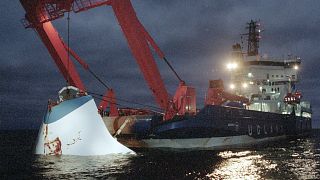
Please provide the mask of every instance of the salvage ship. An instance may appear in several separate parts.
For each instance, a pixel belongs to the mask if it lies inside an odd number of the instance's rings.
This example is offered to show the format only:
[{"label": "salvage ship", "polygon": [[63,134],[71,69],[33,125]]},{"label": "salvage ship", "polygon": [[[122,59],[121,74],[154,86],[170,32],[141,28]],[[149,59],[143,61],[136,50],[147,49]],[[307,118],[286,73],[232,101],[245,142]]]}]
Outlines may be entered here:
[{"label": "salvage ship", "polygon": [[[225,89],[223,79],[210,80],[203,108],[198,110],[196,100],[196,90],[180,77],[152,37],[139,20],[130,0],[71,0],[67,1],[53,0],[19,0],[26,13],[22,22],[25,28],[33,28],[44,44],[61,73],[66,81],[67,86],[60,90],[58,101],[49,100],[47,111],[42,121],[36,145],[35,154],[56,155],[100,155],[112,153],[133,153],[129,148],[155,148],[201,150],[209,150],[244,147],[275,140],[283,139],[289,136],[305,135],[311,131],[311,118],[312,112],[310,103],[302,99],[302,92],[296,89],[296,84],[300,81],[299,70],[302,59],[295,57],[290,57],[286,59],[270,59],[260,56],[258,51],[259,47],[260,34],[259,23],[254,21],[247,24],[249,32],[243,35],[247,37],[248,46],[246,54],[240,44],[234,45],[230,61],[227,66],[230,84]],[[127,100],[115,97],[116,91],[107,84],[70,46],[77,43],[70,43],[70,12],[80,13],[100,6],[106,6],[112,9],[130,49],[154,98],[157,105],[157,111],[151,110],[145,106],[141,109],[133,108],[118,108],[118,102]],[[167,65],[180,82],[173,97],[167,90],[159,70],[154,56],[158,56],[161,61]],[[88,92],[76,68],[80,66],[107,89],[104,95],[94,92]],[[61,37],[51,21],[63,18],[67,13],[67,44]],[[100,100],[99,106],[95,105],[96,100]],[[77,67],[73,62],[79,63]]]},{"label": "salvage ship", "polygon": [[[260,35],[259,22],[251,21],[248,25],[248,46],[247,53],[243,53],[242,48],[240,44],[234,44],[231,59],[225,68],[228,69],[230,85],[225,89],[223,80],[213,80],[209,81],[209,86],[205,100],[205,105],[202,109],[180,116],[176,116],[172,119],[167,121],[162,121],[162,117],[158,115],[142,115],[111,117],[103,117],[104,121],[107,127],[112,134],[117,137],[118,141],[131,148],[162,148],[185,149],[220,149],[244,147],[275,140],[283,139],[289,136],[295,136],[306,135],[312,130],[311,118],[312,112],[310,102],[302,100],[302,92],[296,89],[296,85],[300,79],[299,73],[301,63],[301,59],[297,57],[289,57],[286,59],[269,59],[260,56],[258,52]],[[184,108],[192,110],[192,104],[187,104]]]}]

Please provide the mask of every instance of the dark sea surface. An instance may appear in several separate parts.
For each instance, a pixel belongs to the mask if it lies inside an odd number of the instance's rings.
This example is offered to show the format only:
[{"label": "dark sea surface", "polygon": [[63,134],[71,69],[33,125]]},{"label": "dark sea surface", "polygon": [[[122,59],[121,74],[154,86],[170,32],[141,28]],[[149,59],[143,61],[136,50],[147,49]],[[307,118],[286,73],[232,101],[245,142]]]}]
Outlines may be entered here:
[{"label": "dark sea surface", "polygon": [[205,151],[183,152],[157,151],[141,151],[134,155],[114,155],[90,157],[68,156],[39,156],[32,153],[37,131],[29,130],[19,131],[0,131],[0,179],[320,179],[320,130],[314,130],[311,136],[307,137],[286,140],[253,148],[247,149],[224,151]]}]

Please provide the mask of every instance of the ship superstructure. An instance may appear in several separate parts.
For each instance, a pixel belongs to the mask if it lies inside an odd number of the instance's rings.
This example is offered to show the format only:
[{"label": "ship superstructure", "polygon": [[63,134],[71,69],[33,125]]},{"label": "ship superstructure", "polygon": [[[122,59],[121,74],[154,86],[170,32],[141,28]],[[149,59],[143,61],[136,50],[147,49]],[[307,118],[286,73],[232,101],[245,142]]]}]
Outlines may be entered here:
[{"label": "ship superstructure", "polygon": [[247,106],[247,109],[252,110],[285,114],[290,114],[295,110],[296,116],[311,117],[310,104],[309,102],[301,100],[302,96],[301,92],[296,89],[296,85],[299,81],[299,68],[302,61],[298,58],[294,58],[286,60],[278,60],[262,59],[258,60],[252,60],[248,61],[244,60],[238,61],[239,69],[234,69],[234,71],[230,72],[231,76],[231,82],[229,86],[231,92],[245,97],[250,99],[250,105]]},{"label": "ship superstructure", "polygon": [[278,59],[259,56],[258,49],[258,40],[251,36],[261,38],[260,34],[261,30],[258,29],[258,22],[250,21],[248,29],[249,29],[248,38],[248,48],[247,53],[243,53],[241,45],[237,44],[233,46],[232,61],[227,66],[230,77],[229,91],[240,96],[246,97],[250,100],[250,104],[246,106],[246,109],[250,110],[284,114],[288,114],[295,113],[295,115],[307,118],[311,118],[311,114],[312,114],[310,102],[302,100],[302,92],[297,89],[297,85],[300,80],[300,74],[301,58],[294,56],[289,56],[286,58]]}]

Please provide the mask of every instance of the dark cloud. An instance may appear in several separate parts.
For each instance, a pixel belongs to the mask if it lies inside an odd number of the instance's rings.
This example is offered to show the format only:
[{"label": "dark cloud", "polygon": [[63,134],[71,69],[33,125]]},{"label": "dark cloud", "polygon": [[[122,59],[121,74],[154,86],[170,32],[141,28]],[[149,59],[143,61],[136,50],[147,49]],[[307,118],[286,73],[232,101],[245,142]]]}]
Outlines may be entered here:
[{"label": "dark cloud", "polygon": [[[133,0],[132,2],[140,20],[159,45],[179,74],[189,83],[197,88],[198,104],[202,105],[204,96],[209,79],[216,79],[222,77],[224,72],[221,68],[225,56],[233,43],[240,41],[240,33],[245,32],[245,23],[252,19],[260,19],[265,30],[261,44],[261,53],[266,54],[270,57],[284,57],[289,54],[298,55],[303,58],[302,75],[303,79],[299,87],[304,93],[304,97],[312,102],[314,109],[314,119],[319,120],[320,101],[316,95],[320,85],[317,73],[319,67],[320,37],[318,33],[320,29],[320,1],[314,0],[282,0],[261,0],[255,1],[249,0],[239,1],[235,0],[221,1],[204,0],[200,1],[163,1],[153,0],[143,1]],[[57,92],[65,83],[46,49],[34,31],[30,29],[25,30],[19,20],[24,17],[24,11],[18,1],[0,1],[0,37],[1,41],[0,46],[0,80],[1,120],[0,128],[37,128],[43,114],[42,112],[48,98],[57,97]],[[120,28],[110,7],[101,7],[77,14],[71,14],[71,24],[70,45],[90,66],[97,74],[116,90],[117,97],[154,105],[154,100],[130,51]],[[179,82],[161,59],[156,58],[158,65],[169,92],[173,94]],[[88,90],[103,94],[105,89],[92,76],[77,65]],[[67,38],[67,20],[63,18],[53,22],[63,38]]]}]

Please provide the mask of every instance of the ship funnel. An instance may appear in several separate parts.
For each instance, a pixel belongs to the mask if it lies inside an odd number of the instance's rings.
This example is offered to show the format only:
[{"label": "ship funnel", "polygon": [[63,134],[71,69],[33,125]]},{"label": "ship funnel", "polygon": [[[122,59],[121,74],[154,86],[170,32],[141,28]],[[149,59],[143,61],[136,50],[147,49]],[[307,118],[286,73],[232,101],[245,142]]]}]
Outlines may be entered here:
[{"label": "ship funnel", "polygon": [[103,122],[102,117],[98,114],[98,110],[93,98],[85,93],[78,90],[77,88],[69,86],[70,87],[64,87],[59,93],[59,102],[48,102],[48,109],[39,131],[35,149],[35,154],[48,155],[78,155],[83,156],[102,155],[118,153],[125,154],[134,154],[134,152],[120,143],[115,139],[111,135]]}]

